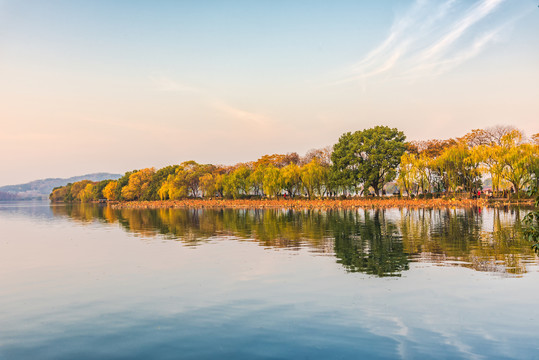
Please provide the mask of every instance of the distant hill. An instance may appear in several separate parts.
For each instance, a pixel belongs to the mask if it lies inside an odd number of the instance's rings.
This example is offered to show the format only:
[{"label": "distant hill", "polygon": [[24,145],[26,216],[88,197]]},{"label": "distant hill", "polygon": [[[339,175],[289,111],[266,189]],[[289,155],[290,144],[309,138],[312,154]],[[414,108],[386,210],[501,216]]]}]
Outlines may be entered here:
[{"label": "distant hill", "polygon": [[67,178],[49,178],[32,181],[24,184],[10,185],[0,187],[0,194],[1,192],[0,200],[13,200],[13,196],[17,199],[41,199],[39,198],[47,199],[49,195],[55,187],[62,186],[79,181],[84,180],[98,181],[110,179],[115,180],[121,177],[123,175],[108,173],[95,173]]},{"label": "distant hill", "polygon": [[4,192],[0,192],[0,201],[8,201],[17,200],[17,195],[10,193]]}]

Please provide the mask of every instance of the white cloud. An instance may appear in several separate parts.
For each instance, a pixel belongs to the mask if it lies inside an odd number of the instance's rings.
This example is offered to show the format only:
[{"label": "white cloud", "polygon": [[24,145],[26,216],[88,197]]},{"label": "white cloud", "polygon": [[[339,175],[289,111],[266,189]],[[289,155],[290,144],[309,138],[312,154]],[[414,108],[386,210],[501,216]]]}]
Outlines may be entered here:
[{"label": "white cloud", "polygon": [[485,0],[478,4],[461,19],[458,19],[448,30],[447,34],[446,34],[423,53],[422,58],[427,59],[434,58],[443,53],[450,46],[463,36],[468,29],[473,25],[488,15],[498,7],[504,0]]},{"label": "white cloud", "polygon": [[386,39],[377,47],[357,63],[348,68],[347,74],[339,83],[376,77],[383,75],[384,79],[391,78],[411,80],[426,76],[437,76],[448,71],[472,58],[477,56],[498,38],[497,35],[506,28],[494,19],[489,19],[487,23],[486,18],[494,13],[507,0],[486,0],[476,1],[470,7],[469,2],[454,0],[449,0],[442,2],[423,1],[416,1],[406,13],[396,18]]}]

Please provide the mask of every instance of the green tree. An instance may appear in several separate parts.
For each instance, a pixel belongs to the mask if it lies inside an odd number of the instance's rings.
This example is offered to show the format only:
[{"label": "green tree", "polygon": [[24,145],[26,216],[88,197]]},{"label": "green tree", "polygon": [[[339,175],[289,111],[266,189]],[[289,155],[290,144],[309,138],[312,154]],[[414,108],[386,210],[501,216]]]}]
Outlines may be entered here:
[{"label": "green tree", "polygon": [[394,179],[396,175],[396,170],[405,151],[405,137],[404,133],[394,128],[392,129],[386,126],[376,126],[376,127],[353,133],[347,133],[343,134],[335,146],[331,158],[333,163],[332,170],[336,176],[341,185],[348,186],[359,187],[360,184],[364,184],[364,188],[372,187],[376,195],[379,195],[379,191],[383,188],[384,184]]},{"label": "green tree", "polygon": [[532,242],[532,248],[539,253],[539,143],[531,145],[533,149],[533,155],[529,159],[529,166],[532,177],[531,185],[528,192],[529,196],[535,196],[535,210],[527,214],[523,220],[524,226],[524,235],[528,241]]},{"label": "green tree", "polygon": [[530,192],[530,196],[534,194],[536,196],[535,203],[535,210],[529,213],[525,216],[523,220],[524,228],[524,235],[526,239],[532,243],[532,247],[535,251],[539,253],[539,193],[538,189],[535,185]]}]

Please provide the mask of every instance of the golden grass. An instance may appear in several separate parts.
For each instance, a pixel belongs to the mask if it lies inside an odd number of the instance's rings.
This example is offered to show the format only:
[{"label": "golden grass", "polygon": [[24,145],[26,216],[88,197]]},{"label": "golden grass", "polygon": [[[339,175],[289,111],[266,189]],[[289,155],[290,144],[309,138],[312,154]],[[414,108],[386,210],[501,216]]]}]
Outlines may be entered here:
[{"label": "golden grass", "polygon": [[307,209],[339,209],[362,208],[440,208],[455,207],[464,208],[482,206],[500,207],[519,204],[524,205],[532,205],[530,201],[524,200],[517,203],[506,201],[500,201],[490,202],[485,199],[394,199],[390,198],[380,199],[375,198],[369,199],[348,199],[344,200],[332,199],[309,200],[305,199],[284,199],[240,199],[236,200],[228,199],[188,199],[180,200],[146,201],[119,202],[110,204],[114,208],[145,209],[172,208],[224,208],[247,209],[260,209],[273,208],[296,209],[300,210]]}]

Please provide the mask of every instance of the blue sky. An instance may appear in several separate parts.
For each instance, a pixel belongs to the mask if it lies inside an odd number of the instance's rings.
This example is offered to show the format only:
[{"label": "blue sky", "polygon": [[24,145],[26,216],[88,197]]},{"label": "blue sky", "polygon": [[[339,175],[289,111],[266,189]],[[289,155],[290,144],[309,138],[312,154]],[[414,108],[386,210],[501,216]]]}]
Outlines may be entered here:
[{"label": "blue sky", "polygon": [[410,140],[457,137],[473,129],[499,125],[515,125],[530,135],[539,132],[539,8],[536,0],[423,1],[52,1],[0,0],[0,150],[4,171],[0,175],[0,186],[44,177],[69,176],[100,171],[119,172],[153,166],[160,167],[192,159],[200,162],[229,164],[256,159],[265,153],[300,152],[333,144],[343,132],[359,130],[380,124],[400,128]]}]

